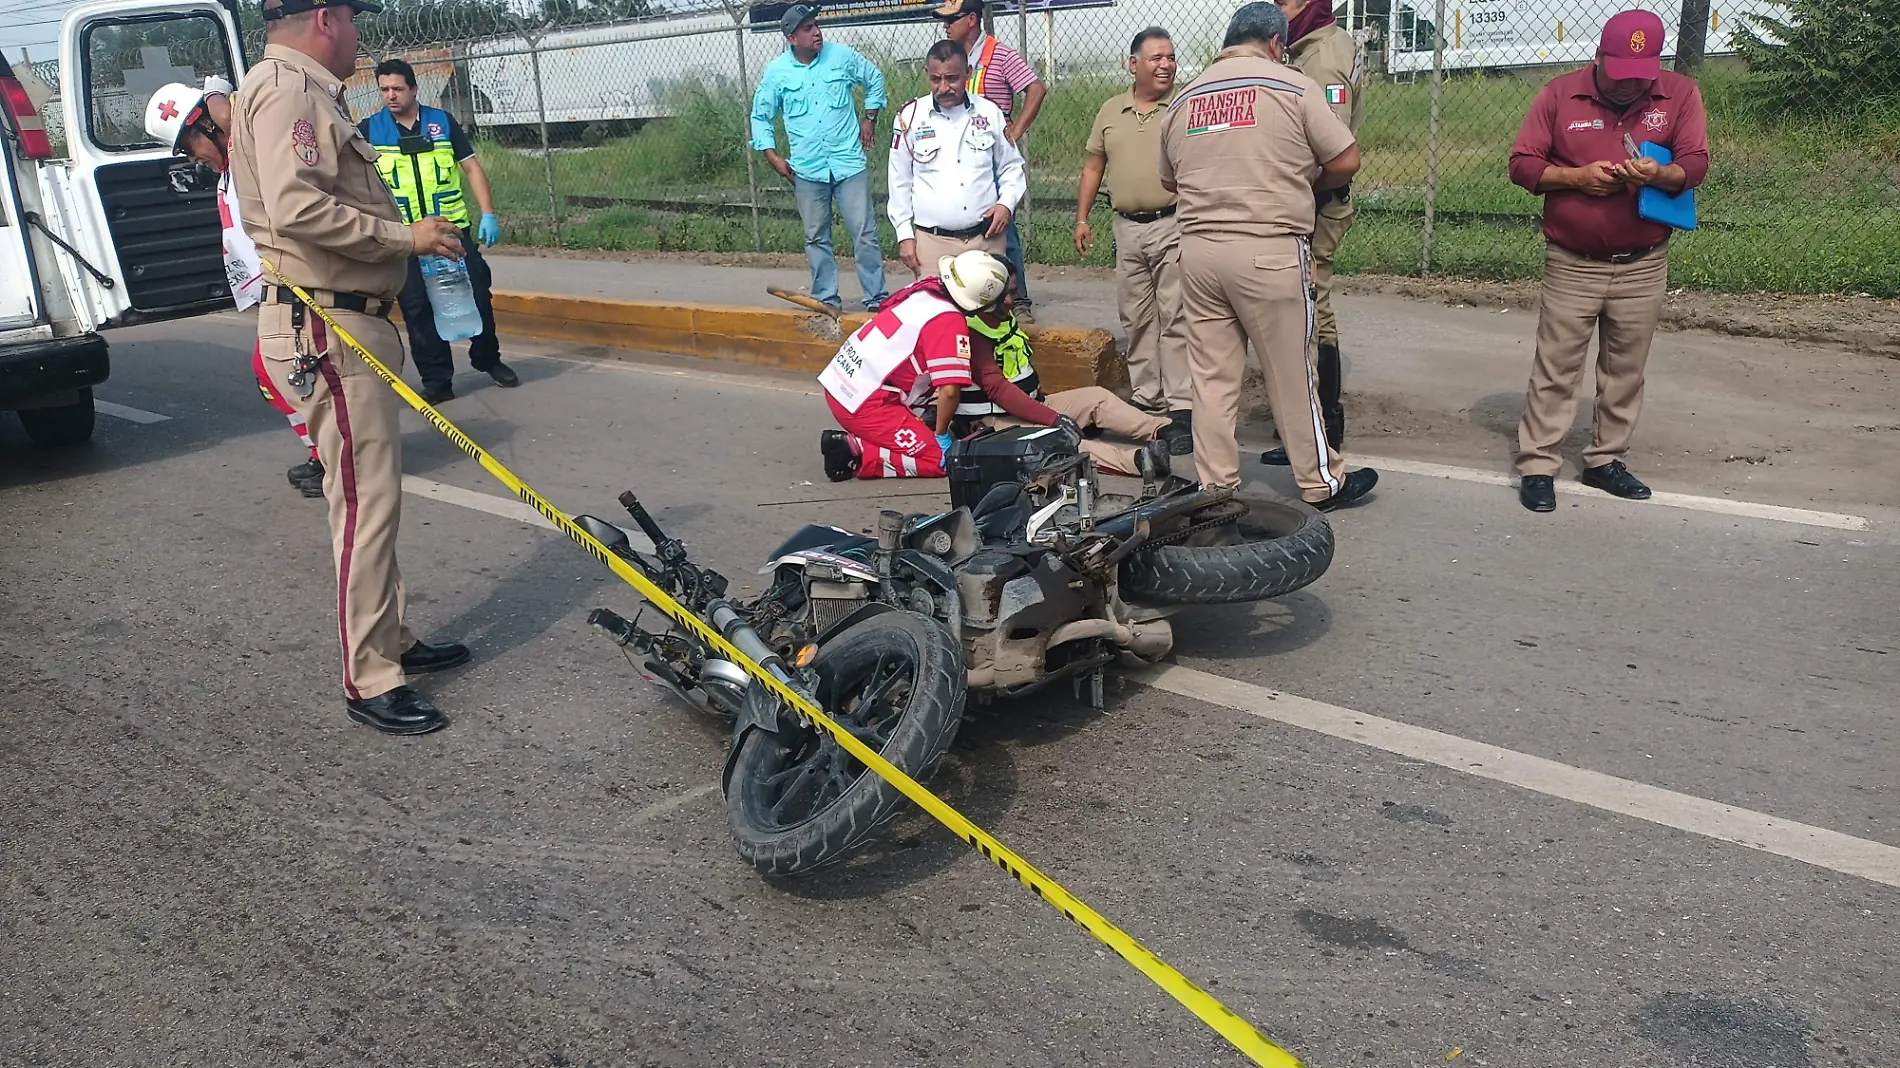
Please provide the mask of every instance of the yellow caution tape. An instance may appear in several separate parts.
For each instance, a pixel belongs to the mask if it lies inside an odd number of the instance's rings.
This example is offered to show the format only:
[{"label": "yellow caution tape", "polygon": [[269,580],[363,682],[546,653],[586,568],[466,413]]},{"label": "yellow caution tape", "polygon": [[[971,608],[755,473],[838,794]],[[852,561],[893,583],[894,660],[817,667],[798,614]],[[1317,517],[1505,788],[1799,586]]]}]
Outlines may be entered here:
[{"label": "yellow caution tape", "polygon": [[407,403],[510,490],[635,589],[646,601],[743,669],[759,683],[829,735],[837,744],[1050,906],[1111,949],[1223,1037],[1256,1064],[1273,1068],[1302,1068],[1301,1061],[1263,1036],[1249,1023],[1052,879],[863,743],[803,696],[764,670],[653,583],[642,572],[612,552],[528,486],[424,400],[361,345],[301,288],[287,280],[266,260],[263,267],[307,305]]}]

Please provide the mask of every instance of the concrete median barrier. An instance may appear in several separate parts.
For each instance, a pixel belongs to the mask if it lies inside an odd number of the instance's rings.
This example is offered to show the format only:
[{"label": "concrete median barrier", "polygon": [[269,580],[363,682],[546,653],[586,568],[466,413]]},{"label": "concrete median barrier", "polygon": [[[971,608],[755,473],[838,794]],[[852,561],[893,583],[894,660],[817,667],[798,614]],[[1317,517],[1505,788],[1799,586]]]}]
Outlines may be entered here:
[{"label": "concrete median barrier", "polygon": [[[608,300],[539,293],[495,291],[492,298],[497,330],[502,334],[729,361],[817,374],[837,351],[844,332],[861,326],[868,316],[849,313],[836,323],[823,315],[788,309]],[[1101,329],[1032,325],[1027,328],[1035,353],[1035,363],[1045,388],[1053,391],[1095,384],[1126,392],[1126,367],[1110,333]]]}]

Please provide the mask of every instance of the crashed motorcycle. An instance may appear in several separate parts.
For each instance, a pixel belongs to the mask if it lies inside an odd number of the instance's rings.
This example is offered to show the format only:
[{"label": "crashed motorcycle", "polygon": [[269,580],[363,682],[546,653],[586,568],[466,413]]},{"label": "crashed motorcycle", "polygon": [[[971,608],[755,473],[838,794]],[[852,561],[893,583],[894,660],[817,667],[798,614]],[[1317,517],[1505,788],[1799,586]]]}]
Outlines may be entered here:
[{"label": "crashed motorcycle", "polygon": [[[1334,537],[1324,517],[1305,505],[1277,499],[1243,501],[1231,492],[1164,480],[1125,495],[1106,490],[1070,431],[1026,426],[959,441],[947,457],[952,509],[928,516],[882,511],[871,535],[819,524],[802,528],[767,558],[768,588],[754,600],[728,599],[726,578],[689,560],[683,544],[666,536],[629,492],[620,499],[654,548],[637,549],[625,531],[588,515],[575,520],[769,673],[809,698],[853,735],[919,782],[929,779],[953,741],[967,705],[1027,695],[1067,681],[1092,707],[1102,707],[1106,667],[1156,665],[1173,649],[1170,616],[1184,606],[1255,601],[1286,595],[1321,577],[1331,562]],[[731,718],[733,737],[723,773],[729,829],[740,856],[768,877],[804,874],[845,859],[901,811],[902,795],[733,664],[676,625],[655,632],[602,607],[588,619],[632,652],[643,676],[699,708]]]}]

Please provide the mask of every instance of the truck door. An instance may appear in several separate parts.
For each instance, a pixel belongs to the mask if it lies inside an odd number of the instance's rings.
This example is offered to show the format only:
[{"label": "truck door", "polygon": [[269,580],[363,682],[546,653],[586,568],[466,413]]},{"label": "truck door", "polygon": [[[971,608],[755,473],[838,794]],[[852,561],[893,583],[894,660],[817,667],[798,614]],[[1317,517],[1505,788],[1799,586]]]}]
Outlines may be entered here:
[{"label": "truck door", "polygon": [[26,218],[27,202],[37,202],[36,190],[30,186],[24,193],[19,185],[33,181],[34,158],[48,155],[46,138],[39,115],[5,58],[0,56],[0,141],[0,213],[0,332],[38,323],[42,313],[38,299],[38,280],[34,273]]},{"label": "truck door", "polygon": [[239,29],[228,9],[216,0],[95,0],[70,10],[61,24],[60,83],[69,161],[45,172],[50,214],[57,212],[63,232],[78,254],[60,258],[70,288],[88,308],[95,327],[187,316],[232,306],[224,270],[215,174],[157,144],[144,132],[143,113],[152,93],[169,82],[198,86],[212,73],[238,84],[244,69]]}]

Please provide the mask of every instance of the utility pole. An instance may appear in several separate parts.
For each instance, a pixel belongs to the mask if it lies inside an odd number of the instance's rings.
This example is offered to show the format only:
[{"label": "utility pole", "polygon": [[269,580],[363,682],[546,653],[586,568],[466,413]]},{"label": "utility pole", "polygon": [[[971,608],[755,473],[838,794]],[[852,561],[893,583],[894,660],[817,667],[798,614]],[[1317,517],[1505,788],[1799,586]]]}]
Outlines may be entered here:
[{"label": "utility pole", "polygon": [[1674,69],[1680,73],[1693,73],[1701,67],[1705,55],[1706,41],[1711,15],[1710,0],[1682,0]]}]

